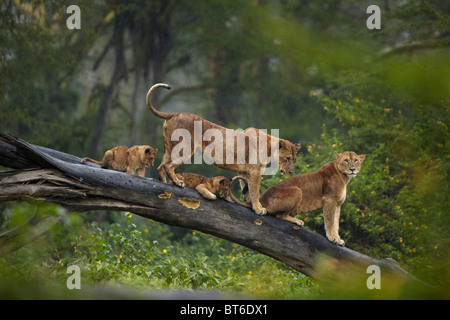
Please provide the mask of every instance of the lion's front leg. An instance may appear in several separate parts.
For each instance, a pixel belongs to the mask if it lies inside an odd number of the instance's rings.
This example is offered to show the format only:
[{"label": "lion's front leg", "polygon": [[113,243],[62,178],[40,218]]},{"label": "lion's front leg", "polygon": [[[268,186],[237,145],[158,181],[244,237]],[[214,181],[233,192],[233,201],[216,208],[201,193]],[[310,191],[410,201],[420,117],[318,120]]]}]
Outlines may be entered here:
[{"label": "lion's front leg", "polygon": [[252,205],[252,208],[255,213],[259,215],[263,215],[267,214],[267,210],[261,204],[259,200],[259,193],[261,177],[258,171],[258,175],[250,175],[249,179],[248,180],[248,184],[250,200]]},{"label": "lion's front leg", "polygon": [[324,220],[326,236],[327,236],[328,240],[332,242],[342,246],[346,243],[339,237],[338,232],[338,228],[340,208],[335,200],[326,200],[324,204],[323,211]]},{"label": "lion's front leg", "polygon": [[216,200],[217,197],[213,193],[208,190],[205,184],[199,184],[195,189],[205,198],[211,200]]},{"label": "lion's front leg", "polygon": [[141,168],[138,168],[136,171],[137,175],[141,177],[144,177],[145,179],[145,167]]},{"label": "lion's front leg", "polygon": [[344,246],[345,243],[344,242],[340,237],[339,234],[339,226],[340,214],[341,206],[339,205],[337,205],[334,217],[335,222],[334,223],[334,232],[338,240],[338,242],[337,244]]}]

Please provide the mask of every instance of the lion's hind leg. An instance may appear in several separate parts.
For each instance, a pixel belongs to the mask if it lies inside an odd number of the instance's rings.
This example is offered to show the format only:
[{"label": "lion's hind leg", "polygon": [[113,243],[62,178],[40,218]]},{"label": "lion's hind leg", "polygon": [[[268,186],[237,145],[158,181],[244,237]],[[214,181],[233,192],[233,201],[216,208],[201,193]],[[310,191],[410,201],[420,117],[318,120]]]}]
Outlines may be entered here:
[{"label": "lion's hind leg", "polygon": [[302,191],[300,188],[293,186],[289,187],[280,187],[267,190],[260,199],[263,206],[267,207],[268,214],[273,215],[280,219],[302,226],[305,225],[303,221],[294,217],[296,214],[300,213],[301,209],[300,211],[303,196]]},{"label": "lion's hind leg", "polygon": [[263,215],[267,214],[267,209],[262,206],[259,199],[259,193],[261,177],[258,172],[258,174],[248,175],[248,185],[249,195],[253,211],[257,214],[259,215]]},{"label": "lion's hind leg", "polygon": [[167,174],[165,168],[164,169],[165,163],[167,163],[170,159],[170,152],[167,152],[167,148],[165,148],[163,156],[160,164],[157,169],[157,173],[159,180],[165,183],[167,183]]},{"label": "lion's hind leg", "polygon": [[166,183],[167,181],[167,175],[169,175],[169,177],[173,182],[176,186],[184,187],[185,185],[183,178],[180,176],[177,177],[174,170],[178,165],[173,162],[171,158],[171,154],[169,150],[165,147],[165,152],[162,159],[161,163],[157,169],[159,180]]},{"label": "lion's hind leg", "polygon": [[184,187],[185,185],[184,180],[177,177],[174,170],[179,165],[175,164],[172,160],[169,160],[168,162],[164,164],[163,169],[169,176],[171,180],[175,183],[174,184],[180,187]]},{"label": "lion's hind leg", "polygon": [[289,215],[290,214],[277,214],[276,217],[282,220],[283,220],[296,224],[300,226],[303,226],[304,224],[305,223],[301,220]]}]

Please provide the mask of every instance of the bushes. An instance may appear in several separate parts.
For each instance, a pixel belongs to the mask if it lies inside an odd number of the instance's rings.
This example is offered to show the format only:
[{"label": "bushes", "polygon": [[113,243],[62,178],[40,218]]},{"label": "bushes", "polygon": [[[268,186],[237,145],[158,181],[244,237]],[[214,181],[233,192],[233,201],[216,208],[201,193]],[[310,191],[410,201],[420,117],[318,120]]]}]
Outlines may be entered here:
[{"label": "bushes", "polygon": [[[347,187],[347,198],[341,209],[340,234],[350,248],[380,258],[392,257],[414,274],[435,283],[449,281],[448,271],[443,268],[448,260],[449,230],[449,160],[450,156],[449,109],[442,104],[422,106],[400,100],[394,107],[381,98],[378,102],[373,96],[366,100],[360,97],[356,97],[340,85],[339,90],[335,90],[326,95],[311,93],[311,97],[316,97],[327,113],[320,140],[308,142],[302,146],[296,165],[296,174],[318,170],[324,163],[334,160],[334,151],[342,152],[348,150],[368,154],[358,176],[350,181]],[[300,215],[305,222],[305,227],[324,234],[322,210]],[[263,180],[263,189],[279,181],[285,177],[277,176]]]},{"label": "bushes", "polygon": [[[319,291],[317,285],[310,279],[282,263],[243,247],[196,231],[174,229],[168,226],[127,213],[123,216],[117,217],[110,223],[84,222],[78,219],[79,214],[64,214],[65,219],[61,230],[37,241],[7,256],[0,260],[0,296],[9,297],[32,297],[34,289],[40,291],[40,297],[51,296],[60,291],[64,296],[72,294],[65,287],[68,265],[78,265],[81,270],[81,285],[83,289],[95,285],[122,285],[149,290],[172,289],[185,289],[218,290],[234,294],[278,298],[304,298],[311,297]],[[28,204],[17,204],[24,211],[32,209]],[[42,209],[55,207],[43,204]],[[17,288],[13,293],[11,287]]]},{"label": "bushes", "polygon": [[[139,218],[131,220],[131,214],[127,214],[125,224],[114,223],[107,227],[101,228],[94,222],[84,228],[84,233],[78,235],[70,234],[71,242],[74,246],[74,254],[75,258],[70,264],[76,263],[83,265],[91,281],[95,283],[114,281],[146,287],[160,288],[209,289],[243,291],[252,290],[251,283],[257,284],[251,280],[265,269],[280,268],[284,271],[278,274],[284,286],[291,288],[284,295],[288,295],[293,287],[303,281],[305,277],[273,260],[237,245],[195,231],[189,232],[179,241],[170,241],[171,234],[170,227]],[[258,285],[263,288],[254,292],[259,294],[263,293],[273,295],[272,288],[264,281]],[[298,280],[289,284],[286,274],[290,280]],[[304,280],[310,285],[310,280]]]},{"label": "bushes", "polygon": [[[383,258],[391,257],[399,261],[415,274],[420,274],[431,280],[438,274],[445,277],[447,273],[442,271],[443,261],[448,258],[449,220],[448,216],[449,148],[449,109],[442,106],[419,106],[403,104],[405,111],[398,106],[393,108],[383,100],[376,102],[354,97],[349,92],[337,91],[319,98],[328,114],[327,121],[334,129],[328,129],[329,125],[323,123],[320,143],[302,146],[302,153],[297,162],[297,172],[304,172],[316,170],[327,161],[334,160],[333,151],[351,150],[360,154],[366,153],[367,157],[358,176],[351,180],[347,188],[347,198],[341,210],[340,233],[350,248]],[[323,221],[320,211],[303,215],[307,227],[323,232]]]}]

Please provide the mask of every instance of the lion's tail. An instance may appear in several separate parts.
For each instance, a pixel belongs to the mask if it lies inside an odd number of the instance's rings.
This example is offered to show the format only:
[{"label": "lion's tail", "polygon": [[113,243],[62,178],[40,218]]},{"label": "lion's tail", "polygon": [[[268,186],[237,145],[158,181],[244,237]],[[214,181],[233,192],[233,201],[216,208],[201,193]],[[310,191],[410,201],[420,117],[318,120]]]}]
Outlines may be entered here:
[{"label": "lion's tail", "polygon": [[167,89],[171,89],[171,86],[168,85],[163,83],[158,83],[154,85],[149,89],[149,90],[146,97],[146,103],[149,110],[154,114],[159,117],[164,119],[168,119],[172,117],[173,114],[167,113],[162,112],[155,109],[151,103],[151,95],[154,90],[159,87],[163,87]]},{"label": "lion's tail", "polygon": [[[246,202],[239,199],[234,196],[233,192],[230,192],[230,195],[233,201],[243,206],[251,208],[252,207],[251,203]],[[245,186],[244,191],[247,187],[248,189],[248,183],[246,179],[244,177],[240,176],[236,176],[232,178],[232,183],[236,180],[242,179],[246,184],[246,188]]]},{"label": "lion's tail", "polygon": [[82,159],[81,162],[83,164],[87,161],[89,161],[99,165],[102,165],[102,162],[86,157]]}]

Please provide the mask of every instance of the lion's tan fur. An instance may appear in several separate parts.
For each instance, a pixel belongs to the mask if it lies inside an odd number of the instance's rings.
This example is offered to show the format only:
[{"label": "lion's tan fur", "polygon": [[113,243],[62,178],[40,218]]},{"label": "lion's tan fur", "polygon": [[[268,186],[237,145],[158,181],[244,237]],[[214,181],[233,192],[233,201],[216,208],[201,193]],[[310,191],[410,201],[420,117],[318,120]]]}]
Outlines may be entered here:
[{"label": "lion's tan fur", "polygon": [[351,178],[358,173],[365,158],[365,155],[358,155],[353,152],[346,151],[341,154],[336,152],[335,153],[336,160],[327,163],[321,167],[318,171],[296,175],[270,187],[264,192],[260,198],[260,202],[267,209],[268,214],[276,216],[280,218],[303,226],[303,221],[293,217],[296,215],[322,208],[324,217],[326,236],[332,242],[340,245],[344,245],[344,241],[339,237],[339,227],[340,209],[346,197],[346,187]]},{"label": "lion's tan fur", "polygon": [[[261,162],[258,155],[257,160],[254,164],[250,164],[248,160],[249,154],[257,150],[257,146],[265,139],[268,150],[267,154],[270,158],[270,147],[273,138],[277,140],[273,142],[279,147],[279,164],[282,173],[293,173],[293,165],[296,159],[296,154],[300,146],[283,139],[276,138],[254,128],[249,128],[242,132],[232,132],[236,135],[247,135],[247,139],[248,143],[245,143],[245,163],[238,163],[237,158],[237,150],[234,148],[232,157],[235,162],[230,164],[225,161],[225,157],[227,150],[225,141],[223,144],[223,161],[219,164],[215,162],[213,164],[221,168],[236,172],[241,176],[247,179],[249,187],[249,199],[252,205],[253,210],[258,214],[265,214],[266,210],[259,201],[259,192],[261,177],[261,172],[267,165]],[[175,129],[186,129],[192,138],[186,149],[190,150],[189,154],[183,154],[182,162],[190,158],[199,147],[203,151],[212,142],[203,140],[199,141],[194,138],[194,125],[197,120],[201,123],[202,135],[209,129],[215,129],[220,131],[224,137],[231,130],[205,120],[194,114],[182,112],[178,113],[166,113],[156,110],[151,103],[151,95],[154,90],[159,87],[170,89],[170,86],[166,84],[156,84],[149,89],[147,94],[146,101],[149,110],[159,117],[165,119],[163,127],[164,149],[164,154],[160,165],[157,170],[160,181],[166,182],[166,174],[170,177],[177,186],[184,186],[185,182],[177,177],[174,171],[179,164],[175,163],[171,157],[172,149],[180,143],[187,143],[183,140],[179,142],[170,140]],[[256,141],[256,145],[251,143]]]},{"label": "lion's tan fur", "polygon": [[130,174],[136,174],[142,177],[145,177],[145,167],[153,166],[154,164],[155,156],[158,150],[146,145],[137,145],[132,147],[118,146],[111,149],[105,152],[103,159],[99,161],[86,157],[81,160],[81,163],[88,161],[98,164],[103,168],[117,171],[126,172]]},{"label": "lion's tan fur", "polygon": [[193,173],[179,173],[175,175],[185,183],[185,187],[191,188],[196,190],[205,198],[211,200],[216,200],[218,196],[230,202],[232,201],[231,194],[231,188],[232,180],[224,176],[209,177],[205,177],[201,175]]}]

